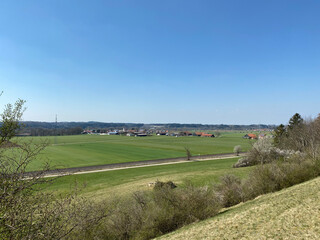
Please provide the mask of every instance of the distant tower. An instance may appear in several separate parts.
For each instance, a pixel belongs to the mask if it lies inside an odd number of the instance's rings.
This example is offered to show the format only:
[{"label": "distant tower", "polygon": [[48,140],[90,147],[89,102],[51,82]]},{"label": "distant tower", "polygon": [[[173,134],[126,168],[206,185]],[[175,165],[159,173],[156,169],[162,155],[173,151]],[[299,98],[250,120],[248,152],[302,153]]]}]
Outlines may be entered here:
[{"label": "distant tower", "polygon": [[57,144],[57,115],[56,113],[55,122],[55,133],[54,136],[55,134],[54,139],[54,144]]}]

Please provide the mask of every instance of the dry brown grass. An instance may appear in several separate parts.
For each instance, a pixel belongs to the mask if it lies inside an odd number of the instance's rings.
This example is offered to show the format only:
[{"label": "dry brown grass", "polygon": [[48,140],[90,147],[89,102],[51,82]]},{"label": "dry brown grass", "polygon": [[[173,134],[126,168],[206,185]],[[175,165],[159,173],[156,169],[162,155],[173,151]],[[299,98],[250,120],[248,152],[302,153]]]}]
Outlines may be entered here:
[{"label": "dry brown grass", "polygon": [[278,192],[261,196],[255,199],[224,210],[221,214],[208,220],[188,226],[170,234],[164,236],[159,239],[246,239],[320,239],[320,178],[315,179],[292,187]]}]

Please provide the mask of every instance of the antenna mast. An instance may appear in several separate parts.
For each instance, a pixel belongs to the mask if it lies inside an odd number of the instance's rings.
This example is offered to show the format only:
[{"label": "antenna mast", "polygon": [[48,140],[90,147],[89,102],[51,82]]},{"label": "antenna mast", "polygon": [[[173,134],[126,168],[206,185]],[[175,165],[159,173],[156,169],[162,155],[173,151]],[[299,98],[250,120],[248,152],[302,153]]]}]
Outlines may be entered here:
[{"label": "antenna mast", "polygon": [[55,131],[54,144],[57,144],[57,115],[56,113],[55,120]]}]

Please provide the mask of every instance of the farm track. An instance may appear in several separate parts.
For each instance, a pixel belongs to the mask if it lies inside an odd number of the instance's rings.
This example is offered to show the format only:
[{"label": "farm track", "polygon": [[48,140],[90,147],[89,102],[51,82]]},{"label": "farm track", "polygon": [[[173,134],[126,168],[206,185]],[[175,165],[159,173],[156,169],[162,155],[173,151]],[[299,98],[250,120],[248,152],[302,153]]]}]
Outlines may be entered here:
[{"label": "farm track", "polygon": [[[197,161],[202,161],[218,159],[238,157],[233,153],[225,153],[223,154],[216,154],[196,156],[191,156],[190,160],[186,160],[186,157],[172,158],[163,159],[147,160],[131,162],[99,165],[91,166],[77,167],[60,169],[50,170],[45,172],[45,177],[54,177],[64,175],[82,174],[107,171],[134,168],[151,166],[164,165],[173,164],[186,162]],[[31,172],[27,172],[26,175],[27,178],[33,175],[40,173],[39,171],[33,171]],[[239,156],[245,155],[245,153],[241,153]]]}]

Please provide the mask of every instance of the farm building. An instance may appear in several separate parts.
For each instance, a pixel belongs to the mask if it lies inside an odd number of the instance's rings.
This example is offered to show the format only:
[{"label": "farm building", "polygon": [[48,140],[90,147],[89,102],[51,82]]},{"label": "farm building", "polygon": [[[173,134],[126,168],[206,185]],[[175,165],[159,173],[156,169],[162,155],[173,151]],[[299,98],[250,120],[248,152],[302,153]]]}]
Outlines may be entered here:
[{"label": "farm building", "polygon": [[167,135],[167,133],[165,132],[160,132],[156,134],[159,136],[162,135]]},{"label": "farm building", "polygon": [[214,134],[210,134],[202,132],[195,132],[195,136],[206,137],[215,137]]},{"label": "farm building", "polygon": [[143,133],[139,133],[139,134],[134,135],[137,137],[145,137],[149,135]]},{"label": "farm building", "polygon": [[118,132],[108,132],[108,135],[118,135]]},{"label": "farm building", "polygon": [[192,133],[188,131],[182,131],[184,132],[180,132],[181,136],[192,136]]},{"label": "farm building", "polygon": [[248,139],[257,139],[257,136],[254,134],[245,134],[247,135],[243,136],[243,138]]},{"label": "farm building", "polygon": [[208,134],[204,133],[200,136],[203,137],[216,137],[212,134]]}]

